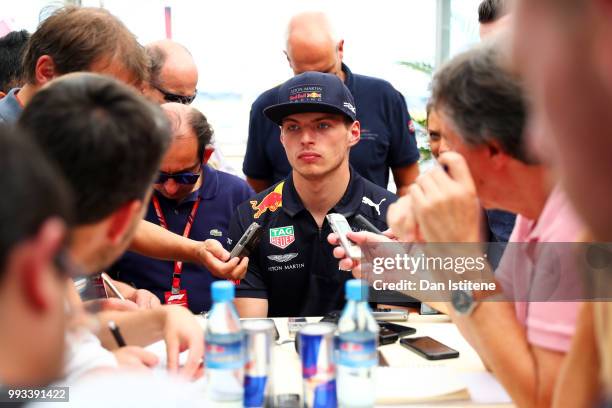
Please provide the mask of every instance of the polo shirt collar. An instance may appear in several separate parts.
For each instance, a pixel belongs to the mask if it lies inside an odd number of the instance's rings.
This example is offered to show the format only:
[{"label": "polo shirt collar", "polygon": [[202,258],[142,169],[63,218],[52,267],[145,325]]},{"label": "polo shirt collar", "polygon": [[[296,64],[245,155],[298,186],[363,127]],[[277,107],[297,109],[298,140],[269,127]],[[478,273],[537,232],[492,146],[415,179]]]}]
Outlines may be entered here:
[{"label": "polo shirt collar", "polygon": [[354,77],[351,71],[348,67],[348,66],[343,63],[342,62],[341,67],[342,71],[344,72],[346,77],[345,82],[345,84],[352,93],[353,89]]},{"label": "polo shirt collar", "polygon": [[[329,211],[342,214],[347,217],[354,215],[359,209],[365,190],[365,185],[362,177],[350,167],[350,179],[346,190],[340,201]],[[293,218],[296,215],[302,211],[307,211],[295,188],[293,181],[293,171],[290,176],[285,180],[282,192],[282,205],[283,211]]]}]

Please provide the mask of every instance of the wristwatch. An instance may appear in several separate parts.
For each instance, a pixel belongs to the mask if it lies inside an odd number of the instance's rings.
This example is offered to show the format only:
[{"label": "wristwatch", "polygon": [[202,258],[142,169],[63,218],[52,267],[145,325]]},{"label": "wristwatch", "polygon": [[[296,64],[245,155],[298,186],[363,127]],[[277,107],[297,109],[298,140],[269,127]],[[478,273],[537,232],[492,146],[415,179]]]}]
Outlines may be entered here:
[{"label": "wristwatch", "polygon": [[470,316],[479,304],[475,299],[472,291],[460,290],[453,290],[451,294],[451,301],[453,308],[458,314],[466,316]]}]

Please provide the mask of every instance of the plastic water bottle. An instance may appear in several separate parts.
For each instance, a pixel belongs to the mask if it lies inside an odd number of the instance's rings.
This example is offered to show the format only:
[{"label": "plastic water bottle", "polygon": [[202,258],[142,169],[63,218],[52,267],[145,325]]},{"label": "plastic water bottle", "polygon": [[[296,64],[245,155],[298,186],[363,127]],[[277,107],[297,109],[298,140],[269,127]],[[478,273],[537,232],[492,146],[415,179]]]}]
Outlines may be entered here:
[{"label": "plastic water bottle", "polygon": [[337,369],[337,386],[338,402],[340,407],[373,407],[375,402],[375,372],[377,364],[377,352],[379,327],[367,302],[367,294],[368,286],[364,281],[354,279],[346,282],[346,296],[347,302],[338,322],[338,331],[339,335]]},{"label": "plastic water bottle", "polygon": [[216,403],[229,403],[241,405],[243,397],[245,350],[244,337],[239,318],[233,303],[235,289],[234,284],[228,281],[214,281],[211,287],[213,305],[208,315],[205,333],[205,364],[206,390],[209,401]]}]

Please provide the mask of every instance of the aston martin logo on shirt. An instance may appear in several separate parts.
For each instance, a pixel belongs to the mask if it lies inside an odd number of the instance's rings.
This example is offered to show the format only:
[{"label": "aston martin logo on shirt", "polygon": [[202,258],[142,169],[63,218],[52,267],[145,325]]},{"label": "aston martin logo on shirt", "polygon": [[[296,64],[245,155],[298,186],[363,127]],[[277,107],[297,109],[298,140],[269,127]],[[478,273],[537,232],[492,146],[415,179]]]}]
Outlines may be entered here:
[{"label": "aston martin logo on shirt", "polygon": [[273,261],[280,263],[285,263],[297,257],[299,253],[287,253],[289,254],[272,255],[268,255],[267,258]]}]

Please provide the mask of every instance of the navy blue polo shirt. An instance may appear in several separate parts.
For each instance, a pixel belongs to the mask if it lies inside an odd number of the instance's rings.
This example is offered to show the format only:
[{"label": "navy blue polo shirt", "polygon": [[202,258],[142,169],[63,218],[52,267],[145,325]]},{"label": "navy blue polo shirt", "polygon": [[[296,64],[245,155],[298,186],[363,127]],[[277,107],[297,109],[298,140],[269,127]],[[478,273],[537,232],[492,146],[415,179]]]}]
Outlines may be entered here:
[{"label": "navy blue polo shirt", "polygon": [[[352,73],[344,63],[342,68],[346,76],[345,84],[351,92],[355,100],[357,117],[361,125],[361,141],[351,148],[350,159],[351,166],[367,179],[386,189],[389,178],[389,168],[405,167],[418,161],[419,153],[411,120],[404,97],[391,84],[384,80]],[[287,177],[291,170],[286,154],[280,140],[280,127],[264,116],[263,109],[278,102],[278,90],[280,85],[261,94],[251,107],[247,147],[243,165],[243,172],[251,178],[271,180],[275,183]]]},{"label": "navy blue polo shirt", "polygon": [[[227,246],[230,220],[236,207],[254,194],[252,190],[244,180],[230,174],[215,170],[209,166],[205,166],[203,172],[203,182],[201,187],[179,203],[154,192],[158,198],[169,228],[172,232],[182,235],[189,215],[198,196],[201,200],[189,238],[200,241],[215,239]],[[128,251],[122,258],[111,267],[110,273],[113,278],[152,292],[164,303],[164,292],[170,291],[174,262],[156,260]],[[211,305],[210,286],[215,279],[205,267],[184,262],[181,277],[181,289],[187,289],[189,309],[195,313],[209,310]],[[152,203],[150,203],[145,219],[159,226],[159,221]]]},{"label": "navy blue polo shirt", "polygon": [[[353,276],[351,272],[339,270],[339,262],[333,255],[333,248],[327,241],[327,235],[332,232],[326,219],[320,229],[312,216],[305,208],[295,188],[291,174],[287,179],[260,193],[238,207],[233,217],[230,229],[230,238],[236,243],[248,227],[254,221],[258,222],[264,229],[260,243],[250,256],[247,274],[236,288],[236,297],[268,299],[268,317],[288,316],[319,316],[342,308],[344,304],[344,283]],[[361,214],[381,230],[387,229],[386,214],[389,205],[397,199],[395,195],[363,178],[357,172],[352,170],[349,184],[342,198],[329,212],[344,214],[355,232],[360,229],[354,224],[354,215]]]}]

